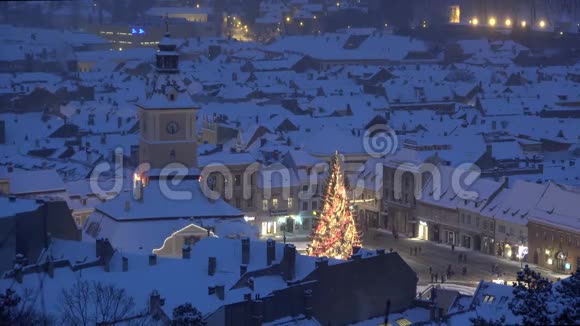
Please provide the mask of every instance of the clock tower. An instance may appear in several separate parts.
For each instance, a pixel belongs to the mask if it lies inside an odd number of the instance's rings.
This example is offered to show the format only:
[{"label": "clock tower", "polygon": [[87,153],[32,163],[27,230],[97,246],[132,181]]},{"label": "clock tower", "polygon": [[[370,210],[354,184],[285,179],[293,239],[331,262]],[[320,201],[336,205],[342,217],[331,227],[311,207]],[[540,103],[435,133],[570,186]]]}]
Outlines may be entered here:
[{"label": "clock tower", "polygon": [[140,134],[139,157],[140,163],[149,163],[152,169],[161,169],[171,163],[180,163],[190,168],[197,168],[197,142],[196,113],[199,108],[185,90],[179,90],[178,55],[170,37],[167,33],[159,45],[159,49],[156,55],[156,73],[155,80],[151,82],[152,89],[147,95],[145,99],[137,104],[140,123]]}]

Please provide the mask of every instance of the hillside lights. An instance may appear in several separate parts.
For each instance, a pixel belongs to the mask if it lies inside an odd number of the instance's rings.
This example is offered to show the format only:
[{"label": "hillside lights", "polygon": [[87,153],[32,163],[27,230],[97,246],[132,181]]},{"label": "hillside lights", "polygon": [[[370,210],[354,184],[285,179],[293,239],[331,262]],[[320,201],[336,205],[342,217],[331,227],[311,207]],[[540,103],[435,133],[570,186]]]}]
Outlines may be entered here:
[{"label": "hillside lights", "polygon": [[489,25],[491,26],[495,26],[496,24],[496,19],[493,17],[491,17],[488,22]]}]

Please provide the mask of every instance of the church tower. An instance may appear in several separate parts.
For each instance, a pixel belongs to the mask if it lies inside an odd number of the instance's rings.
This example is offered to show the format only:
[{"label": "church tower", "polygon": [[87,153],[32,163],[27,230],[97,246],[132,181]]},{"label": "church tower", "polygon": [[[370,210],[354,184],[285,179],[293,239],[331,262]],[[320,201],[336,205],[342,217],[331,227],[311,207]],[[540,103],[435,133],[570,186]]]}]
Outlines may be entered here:
[{"label": "church tower", "polygon": [[151,89],[144,100],[138,103],[138,114],[140,121],[140,136],[139,159],[140,163],[149,163],[152,169],[162,169],[170,163],[180,163],[190,168],[197,168],[197,138],[196,115],[199,108],[194,102],[184,88],[180,90],[179,83],[180,82],[178,64],[179,57],[175,45],[168,32],[160,42],[156,57],[156,74],[149,85]]}]

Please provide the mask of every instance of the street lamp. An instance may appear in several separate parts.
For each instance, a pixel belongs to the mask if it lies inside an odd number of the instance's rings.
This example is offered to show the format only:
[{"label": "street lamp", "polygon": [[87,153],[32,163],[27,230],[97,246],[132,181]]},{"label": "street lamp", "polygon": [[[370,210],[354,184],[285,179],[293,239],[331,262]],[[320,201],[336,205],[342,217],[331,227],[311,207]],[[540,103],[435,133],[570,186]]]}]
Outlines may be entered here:
[{"label": "street lamp", "polygon": [[510,20],[509,18],[505,20],[505,23],[506,27],[511,27],[512,23],[511,18]]},{"label": "street lamp", "polygon": [[496,22],[496,19],[493,17],[491,17],[488,22],[490,26],[493,26],[491,27],[495,26]]},{"label": "street lamp", "polygon": [[542,19],[539,23],[539,27],[543,29],[544,27],[545,29],[546,24],[547,23],[543,20]]}]

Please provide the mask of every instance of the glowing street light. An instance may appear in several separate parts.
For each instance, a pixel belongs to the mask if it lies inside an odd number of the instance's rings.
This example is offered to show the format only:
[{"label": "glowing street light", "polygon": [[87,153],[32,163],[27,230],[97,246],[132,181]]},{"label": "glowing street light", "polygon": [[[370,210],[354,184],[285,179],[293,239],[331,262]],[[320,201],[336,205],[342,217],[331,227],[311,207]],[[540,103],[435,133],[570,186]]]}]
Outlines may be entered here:
[{"label": "glowing street light", "polygon": [[287,17],[286,18],[286,22],[290,22],[291,18],[289,16]]},{"label": "glowing street light", "polygon": [[506,27],[511,27],[512,25],[512,23],[511,18],[510,20],[509,18],[505,20],[505,23]]},{"label": "glowing street light", "polygon": [[527,23],[526,21],[522,21],[521,23],[521,27],[524,28],[526,27]]},{"label": "glowing street light", "polygon": [[336,6],[339,7],[340,5],[339,1],[338,3],[337,1]]},{"label": "glowing street light", "polygon": [[476,26],[479,23],[478,18],[473,18],[471,21],[472,25]]},{"label": "glowing street light", "polygon": [[496,19],[492,17],[493,18],[490,18],[488,22],[490,26],[495,26],[496,22]]},{"label": "glowing street light", "polygon": [[543,29],[544,27],[545,29],[546,24],[547,23],[543,20],[542,19],[539,23],[539,27]]}]

